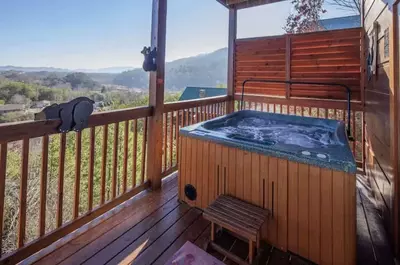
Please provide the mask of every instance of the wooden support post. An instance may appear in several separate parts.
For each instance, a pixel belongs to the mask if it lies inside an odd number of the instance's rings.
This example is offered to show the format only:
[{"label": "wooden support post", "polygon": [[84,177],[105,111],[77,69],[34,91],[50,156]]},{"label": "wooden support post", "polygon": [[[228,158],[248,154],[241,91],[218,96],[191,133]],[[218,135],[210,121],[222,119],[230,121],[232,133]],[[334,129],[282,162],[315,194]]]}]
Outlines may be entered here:
[{"label": "wooden support post", "polygon": [[228,48],[228,85],[227,89],[228,101],[226,105],[226,114],[234,112],[234,105],[235,83],[235,54],[236,52],[235,45],[237,34],[237,11],[234,7],[229,10],[229,25]]},{"label": "wooden support post", "polygon": [[152,48],[157,48],[157,57],[156,61],[157,65],[157,70],[150,73],[149,94],[149,104],[153,109],[153,116],[149,118],[148,131],[148,148],[147,171],[151,187],[153,190],[161,188],[162,155],[163,123],[164,91],[165,71],[166,23],[167,13],[167,0],[153,0],[152,17],[152,21],[151,44]]},{"label": "wooden support post", "polygon": [[393,171],[394,187],[392,222],[392,226],[394,247],[395,256],[400,257],[400,233],[399,229],[400,209],[400,191],[399,187],[400,181],[400,172],[399,157],[400,143],[399,139],[400,135],[399,107],[400,101],[399,91],[400,87],[400,82],[399,73],[400,69],[399,60],[400,56],[399,25],[399,9],[398,5],[399,1],[397,1],[393,6],[392,15],[393,13],[390,36],[390,78],[390,134],[390,154]]},{"label": "wooden support post", "polygon": [[254,255],[254,250],[253,241],[251,240],[249,240],[249,263],[252,264]]}]

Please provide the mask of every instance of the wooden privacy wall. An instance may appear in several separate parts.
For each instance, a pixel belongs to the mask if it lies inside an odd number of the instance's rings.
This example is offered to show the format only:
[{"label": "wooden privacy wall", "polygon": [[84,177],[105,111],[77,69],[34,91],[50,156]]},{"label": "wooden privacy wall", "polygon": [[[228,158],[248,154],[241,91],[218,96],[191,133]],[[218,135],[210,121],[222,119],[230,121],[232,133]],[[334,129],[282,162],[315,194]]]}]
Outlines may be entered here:
[{"label": "wooden privacy wall", "polygon": [[[352,100],[361,100],[360,84],[361,80],[361,53],[360,49],[361,37],[361,28],[299,34],[236,40],[235,67],[235,93],[241,93],[243,81],[247,79],[271,79],[346,84],[352,89]],[[277,96],[321,98],[330,99],[346,99],[346,94],[341,87],[335,87],[304,85],[296,85],[253,83],[246,83],[245,94],[257,94]]]},{"label": "wooden privacy wall", "polygon": [[393,104],[390,99],[390,64],[392,59],[386,48],[389,44],[389,36],[390,26],[392,22],[392,13],[387,5],[383,1],[364,0],[365,10],[364,18],[365,28],[365,38],[366,50],[374,44],[369,41],[375,35],[377,40],[376,59],[376,73],[372,75],[366,83],[365,94],[366,140],[366,172],[369,178],[379,210],[388,231],[392,234],[395,222],[394,218],[394,209],[393,204],[395,192],[394,193],[395,174],[392,163],[391,152],[393,145],[390,135],[390,131],[395,125],[391,123],[391,108],[393,108]]}]

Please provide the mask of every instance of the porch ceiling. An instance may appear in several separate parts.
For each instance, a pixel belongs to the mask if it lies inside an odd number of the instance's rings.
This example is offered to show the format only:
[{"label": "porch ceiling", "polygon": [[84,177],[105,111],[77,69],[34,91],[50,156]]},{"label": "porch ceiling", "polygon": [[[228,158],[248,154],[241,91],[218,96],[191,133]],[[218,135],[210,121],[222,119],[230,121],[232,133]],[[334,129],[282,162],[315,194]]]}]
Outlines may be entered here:
[{"label": "porch ceiling", "polygon": [[285,1],[283,0],[216,0],[228,8],[234,8],[241,9],[251,7],[268,4],[278,2]]}]

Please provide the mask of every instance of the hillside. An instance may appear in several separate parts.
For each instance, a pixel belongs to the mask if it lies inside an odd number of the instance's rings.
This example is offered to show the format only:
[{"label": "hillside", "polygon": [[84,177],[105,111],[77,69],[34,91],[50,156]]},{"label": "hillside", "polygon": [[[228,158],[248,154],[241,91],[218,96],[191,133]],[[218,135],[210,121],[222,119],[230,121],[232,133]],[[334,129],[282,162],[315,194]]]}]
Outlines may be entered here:
[{"label": "hillside", "polygon": [[[59,80],[64,80],[68,75],[80,73],[85,73],[84,78],[88,77],[94,82],[100,85],[112,85],[121,86],[129,88],[147,90],[148,86],[148,74],[140,68],[124,71],[125,67],[113,67],[95,70],[86,69],[72,70],[48,67],[28,67],[0,66],[0,76],[15,81],[20,81],[30,83],[34,83],[48,86],[49,79],[59,86],[63,86],[62,82],[55,82]],[[219,84],[226,84],[227,76],[227,47],[210,53],[181,59],[166,63],[166,90],[170,90],[175,91],[182,90],[187,86],[215,86]],[[92,83],[88,88],[95,87]]]},{"label": "hillside", "polygon": [[[166,63],[166,90],[181,90],[187,86],[215,86],[219,84],[225,84],[227,79],[227,49],[224,48],[211,53],[181,59]],[[148,88],[148,74],[141,69],[135,69],[130,71],[126,71],[116,76],[113,82],[114,84],[134,88]]]}]

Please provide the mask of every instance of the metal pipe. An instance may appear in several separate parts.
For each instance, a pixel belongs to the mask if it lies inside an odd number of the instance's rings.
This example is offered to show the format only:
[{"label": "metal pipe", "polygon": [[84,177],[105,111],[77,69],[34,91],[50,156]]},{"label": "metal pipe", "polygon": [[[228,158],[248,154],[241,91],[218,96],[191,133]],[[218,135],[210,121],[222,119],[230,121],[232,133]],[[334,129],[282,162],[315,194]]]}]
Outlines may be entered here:
[{"label": "metal pipe", "polygon": [[325,83],[315,82],[293,81],[279,80],[257,79],[247,79],[243,82],[242,89],[241,102],[240,109],[243,110],[244,100],[244,90],[246,83],[250,82],[263,83],[273,83],[294,84],[304,84],[308,85],[335,86],[341,87],[345,89],[347,93],[347,110],[348,114],[347,129],[347,135],[350,141],[354,139],[351,135],[351,91],[349,87],[347,85],[335,83]]}]

